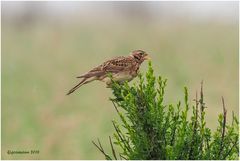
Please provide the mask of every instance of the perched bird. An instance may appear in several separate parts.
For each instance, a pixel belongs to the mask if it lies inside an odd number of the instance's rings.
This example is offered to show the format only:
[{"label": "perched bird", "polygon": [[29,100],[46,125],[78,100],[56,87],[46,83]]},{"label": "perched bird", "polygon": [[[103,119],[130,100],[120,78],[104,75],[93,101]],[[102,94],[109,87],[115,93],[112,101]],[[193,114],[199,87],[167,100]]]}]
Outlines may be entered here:
[{"label": "perched bird", "polygon": [[[144,60],[146,60],[150,59],[148,55],[145,51],[139,50],[135,50],[131,52],[129,56],[124,57],[124,56],[117,57],[107,61],[98,66],[94,68],[88,72],[82,75],[77,77],[78,78],[82,78],[82,80],[66,94],[68,95],[72,93],[76,90],[83,85],[93,81],[95,80],[99,80],[105,82],[107,85],[107,87],[110,87],[113,80],[119,83],[123,83],[125,81],[130,81],[137,76],[139,68],[141,64]],[[109,72],[112,76],[112,81],[109,77]]]}]

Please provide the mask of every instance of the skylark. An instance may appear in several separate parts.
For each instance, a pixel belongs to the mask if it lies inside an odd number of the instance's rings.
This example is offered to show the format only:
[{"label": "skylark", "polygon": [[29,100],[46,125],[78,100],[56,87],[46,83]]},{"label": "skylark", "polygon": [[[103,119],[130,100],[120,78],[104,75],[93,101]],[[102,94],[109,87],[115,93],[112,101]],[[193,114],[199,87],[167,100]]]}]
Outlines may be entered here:
[{"label": "skylark", "polygon": [[[150,59],[148,55],[145,51],[139,50],[135,50],[131,52],[129,56],[124,57],[124,56],[117,57],[113,59],[109,60],[94,68],[88,72],[82,75],[77,77],[78,78],[82,78],[82,80],[66,94],[68,95],[72,93],[76,90],[83,85],[91,82],[95,80],[99,80],[105,82],[107,85],[107,87],[110,87],[113,79],[113,81],[120,83],[122,83],[125,81],[130,81],[137,76],[139,69],[140,66],[144,60],[146,60]],[[112,81],[110,78],[109,75],[110,74],[112,75]]]}]

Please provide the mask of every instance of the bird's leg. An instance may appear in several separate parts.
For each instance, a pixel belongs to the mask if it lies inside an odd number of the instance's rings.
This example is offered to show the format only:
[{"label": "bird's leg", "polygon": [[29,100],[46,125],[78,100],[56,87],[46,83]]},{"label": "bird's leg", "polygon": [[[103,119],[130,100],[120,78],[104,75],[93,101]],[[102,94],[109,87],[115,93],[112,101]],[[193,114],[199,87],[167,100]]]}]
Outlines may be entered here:
[{"label": "bird's leg", "polygon": [[112,84],[114,83],[110,82],[106,82],[106,88],[112,88]]},{"label": "bird's leg", "polygon": [[[115,83],[111,82],[108,82],[110,83],[106,83],[106,88],[112,88],[112,85]],[[119,85],[123,85],[125,82],[129,82],[127,81],[119,81],[115,82]]]},{"label": "bird's leg", "polygon": [[[110,82],[106,82],[106,88],[112,88],[112,87],[114,83],[113,81],[108,81]],[[120,85],[121,85],[125,82],[119,81],[114,82]]]}]

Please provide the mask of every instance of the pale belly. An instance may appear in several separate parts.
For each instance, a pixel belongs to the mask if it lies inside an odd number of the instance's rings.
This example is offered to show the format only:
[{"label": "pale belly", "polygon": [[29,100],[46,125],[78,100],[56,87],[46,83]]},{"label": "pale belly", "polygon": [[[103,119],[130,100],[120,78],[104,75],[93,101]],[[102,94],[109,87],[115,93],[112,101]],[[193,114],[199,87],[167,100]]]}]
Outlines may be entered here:
[{"label": "pale belly", "polygon": [[[120,72],[122,73],[113,74],[113,76],[112,76],[114,81],[121,83],[126,81],[130,81],[135,77],[136,77],[137,74],[133,76],[128,73],[130,72]],[[108,77],[107,77],[102,80],[102,81],[106,83],[108,85],[110,85],[112,82],[110,78]]]}]

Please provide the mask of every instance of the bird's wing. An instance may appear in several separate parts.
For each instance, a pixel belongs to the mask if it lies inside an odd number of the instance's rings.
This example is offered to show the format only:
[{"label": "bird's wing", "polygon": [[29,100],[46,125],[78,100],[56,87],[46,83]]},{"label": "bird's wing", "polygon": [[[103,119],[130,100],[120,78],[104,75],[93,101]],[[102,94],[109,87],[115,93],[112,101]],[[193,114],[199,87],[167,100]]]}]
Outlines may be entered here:
[{"label": "bird's wing", "polygon": [[131,65],[132,64],[131,59],[130,59],[127,57],[118,57],[114,59],[108,61],[103,64],[102,69],[107,73],[109,72],[116,73],[120,72],[129,68]]},{"label": "bird's wing", "polygon": [[132,59],[130,59],[127,57],[116,57],[116,58],[109,60],[98,66],[94,68],[88,72],[82,75],[77,77],[78,78],[87,78],[95,76],[99,77],[100,76],[105,75],[105,74],[110,72],[111,73],[117,73],[124,70],[128,69],[131,65],[132,63]]},{"label": "bird's wing", "polygon": [[78,78],[89,78],[95,76],[100,76],[104,74],[104,71],[102,69],[102,65],[98,66],[94,68],[88,72],[82,75],[77,77]]}]

